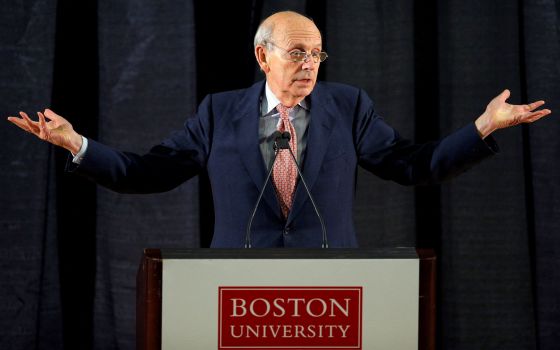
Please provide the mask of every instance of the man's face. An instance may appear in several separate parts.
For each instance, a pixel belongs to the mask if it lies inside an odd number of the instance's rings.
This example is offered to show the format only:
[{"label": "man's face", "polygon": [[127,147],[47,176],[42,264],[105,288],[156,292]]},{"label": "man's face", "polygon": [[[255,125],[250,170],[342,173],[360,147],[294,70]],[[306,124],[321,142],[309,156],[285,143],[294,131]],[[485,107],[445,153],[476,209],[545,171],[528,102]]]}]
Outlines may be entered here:
[{"label": "man's face", "polygon": [[268,83],[271,89],[275,94],[283,103],[296,104],[312,92],[316,82],[320,62],[315,63],[312,57],[308,57],[305,62],[293,62],[289,53],[293,51],[302,51],[310,54],[314,52],[320,52],[322,47],[321,34],[312,22],[305,19],[305,20],[288,21],[282,22],[276,25],[273,36],[273,45],[268,44],[266,49],[267,57],[268,71],[265,71]]}]

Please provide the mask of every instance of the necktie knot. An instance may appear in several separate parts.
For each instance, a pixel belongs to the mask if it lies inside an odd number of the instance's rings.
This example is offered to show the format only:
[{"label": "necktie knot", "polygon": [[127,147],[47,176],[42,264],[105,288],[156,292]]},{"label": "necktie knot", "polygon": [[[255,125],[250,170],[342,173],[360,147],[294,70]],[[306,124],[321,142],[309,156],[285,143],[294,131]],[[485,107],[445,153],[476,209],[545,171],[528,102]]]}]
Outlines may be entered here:
[{"label": "necktie knot", "polygon": [[280,115],[281,119],[285,120],[285,119],[289,120],[289,115],[291,111],[292,111],[294,107],[287,107],[281,104],[278,104],[276,108]]}]

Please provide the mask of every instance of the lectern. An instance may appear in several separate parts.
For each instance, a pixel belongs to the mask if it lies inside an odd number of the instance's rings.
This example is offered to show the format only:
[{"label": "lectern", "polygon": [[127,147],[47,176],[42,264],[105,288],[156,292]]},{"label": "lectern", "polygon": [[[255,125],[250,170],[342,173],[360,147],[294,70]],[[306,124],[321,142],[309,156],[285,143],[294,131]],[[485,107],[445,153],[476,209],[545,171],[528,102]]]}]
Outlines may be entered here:
[{"label": "lectern", "polygon": [[163,349],[275,349],[435,349],[435,257],[432,251],[410,248],[390,249],[146,249],[138,272],[137,305],[137,348],[142,350]]}]

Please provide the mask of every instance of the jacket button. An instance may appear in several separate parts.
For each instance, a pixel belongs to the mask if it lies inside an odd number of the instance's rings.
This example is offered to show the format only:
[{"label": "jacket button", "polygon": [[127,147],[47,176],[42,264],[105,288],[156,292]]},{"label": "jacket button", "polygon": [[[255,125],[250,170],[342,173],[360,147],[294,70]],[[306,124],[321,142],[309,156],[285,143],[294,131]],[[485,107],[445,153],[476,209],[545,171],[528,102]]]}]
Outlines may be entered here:
[{"label": "jacket button", "polygon": [[285,227],[283,231],[284,235],[288,235],[290,230],[290,227]]}]

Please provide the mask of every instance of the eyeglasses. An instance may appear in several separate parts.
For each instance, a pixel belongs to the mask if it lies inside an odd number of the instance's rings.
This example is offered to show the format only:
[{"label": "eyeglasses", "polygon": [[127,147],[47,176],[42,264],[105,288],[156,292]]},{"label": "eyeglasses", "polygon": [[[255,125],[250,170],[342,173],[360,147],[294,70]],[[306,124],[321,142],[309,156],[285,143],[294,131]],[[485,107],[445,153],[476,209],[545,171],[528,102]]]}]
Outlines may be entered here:
[{"label": "eyeglasses", "polygon": [[309,55],[307,52],[296,50],[289,51],[273,43],[273,42],[268,41],[264,44],[269,44],[282,50],[289,55],[290,60],[293,62],[307,62],[309,58],[313,59],[314,63],[322,62],[326,60],[328,56],[326,52],[320,52],[312,51]]}]

